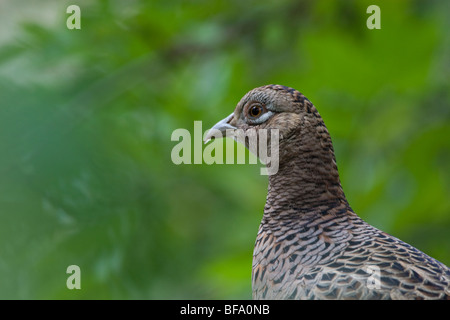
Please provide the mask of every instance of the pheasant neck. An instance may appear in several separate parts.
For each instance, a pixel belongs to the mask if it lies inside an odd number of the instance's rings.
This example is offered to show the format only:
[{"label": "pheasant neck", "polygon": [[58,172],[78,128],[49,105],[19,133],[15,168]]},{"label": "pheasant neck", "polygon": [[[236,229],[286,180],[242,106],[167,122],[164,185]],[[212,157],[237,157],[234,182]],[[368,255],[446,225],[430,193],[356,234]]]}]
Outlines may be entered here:
[{"label": "pheasant neck", "polygon": [[281,209],[297,209],[303,211],[311,211],[315,209],[322,211],[321,207],[334,207],[343,205],[348,206],[340,181],[331,139],[323,122],[320,118],[316,125],[305,128],[304,127],[287,139],[280,141],[280,148],[279,169],[277,174],[269,176],[269,182],[267,199],[265,211],[271,211]]}]

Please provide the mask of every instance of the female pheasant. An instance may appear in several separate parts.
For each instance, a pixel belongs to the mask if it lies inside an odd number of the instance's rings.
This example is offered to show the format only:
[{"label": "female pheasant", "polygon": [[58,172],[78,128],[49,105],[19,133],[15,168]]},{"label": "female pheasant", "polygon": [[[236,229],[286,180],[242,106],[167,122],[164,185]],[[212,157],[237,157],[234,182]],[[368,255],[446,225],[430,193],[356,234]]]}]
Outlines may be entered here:
[{"label": "female pheasant", "polygon": [[[269,176],[267,199],[253,254],[252,287],[254,299],[450,299],[450,268],[410,245],[368,224],[353,212],[346,199],[340,181],[331,139],[325,124],[314,105],[303,95],[295,89],[279,85],[268,85],[251,90],[243,97],[232,114],[212,127],[222,132],[239,129],[244,130],[279,129],[279,167],[277,173]],[[208,134],[206,140],[213,136]]]}]

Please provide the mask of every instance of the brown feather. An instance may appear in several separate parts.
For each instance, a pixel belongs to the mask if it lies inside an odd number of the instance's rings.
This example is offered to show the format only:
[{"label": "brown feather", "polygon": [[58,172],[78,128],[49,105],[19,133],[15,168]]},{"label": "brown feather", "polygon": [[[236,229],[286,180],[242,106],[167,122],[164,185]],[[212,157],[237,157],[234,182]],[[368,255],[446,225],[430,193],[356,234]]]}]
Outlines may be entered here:
[{"label": "brown feather", "polygon": [[[308,99],[295,89],[278,85],[269,85],[252,90],[243,97],[237,106],[230,124],[240,129],[280,129],[279,172],[269,177],[268,194],[263,216],[256,240],[253,257],[252,287],[254,299],[450,299],[450,271],[448,267],[408,244],[371,226],[356,215],[348,204],[341,185],[330,135],[318,111]],[[248,123],[243,110],[252,101],[257,101],[274,110],[275,114],[264,122],[256,126]],[[371,274],[368,268],[375,268],[380,271],[379,286],[375,288],[369,284]]]}]

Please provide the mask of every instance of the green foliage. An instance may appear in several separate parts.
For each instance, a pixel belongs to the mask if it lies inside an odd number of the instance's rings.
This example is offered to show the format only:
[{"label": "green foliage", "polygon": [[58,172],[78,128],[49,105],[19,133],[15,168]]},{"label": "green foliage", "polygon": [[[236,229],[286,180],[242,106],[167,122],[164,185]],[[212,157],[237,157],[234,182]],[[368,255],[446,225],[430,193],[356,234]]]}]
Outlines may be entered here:
[{"label": "green foliage", "polygon": [[[10,0],[0,6],[0,87],[0,298],[23,299],[196,299],[251,298],[251,255],[265,200],[267,178],[259,175],[260,165],[174,165],[171,161],[171,132],[180,127],[193,132],[193,120],[203,120],[203,131],[230,113],[243,94],[257,86],[276,82],[299,89],[318,107],[333,138],[344,190],[354,210],[366,221],[410,243],[446,264],[450,264],[450,178],[449,13],[446,1],[274,1],[269,4],[256,1],[76,1],[81,9],[81,30],[66,29],[66,9],[72,2],[51,0],[25,3]],[[81,267],[81,290],[66,289],[66,267],[75,263]],[[366,8],[372,3],[381,6],[381,30],[368,30]]]}]

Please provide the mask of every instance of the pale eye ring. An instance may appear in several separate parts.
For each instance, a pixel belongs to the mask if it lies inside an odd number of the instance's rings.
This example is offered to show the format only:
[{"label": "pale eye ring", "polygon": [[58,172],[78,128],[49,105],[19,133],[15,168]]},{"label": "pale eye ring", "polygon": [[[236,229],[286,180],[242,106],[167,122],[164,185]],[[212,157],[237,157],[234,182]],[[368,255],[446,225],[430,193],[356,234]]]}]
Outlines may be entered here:
[{"label": "pale eye ring", "polygon": [[251,118],[258,118],[263,112],[264,111],[262,106],[258,104],[253,104],[255,105],[250,106],[248,110],[248,114],[250,117]]}]

